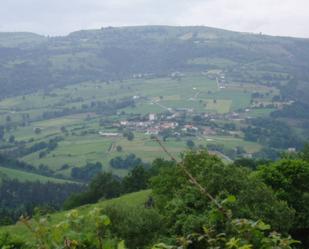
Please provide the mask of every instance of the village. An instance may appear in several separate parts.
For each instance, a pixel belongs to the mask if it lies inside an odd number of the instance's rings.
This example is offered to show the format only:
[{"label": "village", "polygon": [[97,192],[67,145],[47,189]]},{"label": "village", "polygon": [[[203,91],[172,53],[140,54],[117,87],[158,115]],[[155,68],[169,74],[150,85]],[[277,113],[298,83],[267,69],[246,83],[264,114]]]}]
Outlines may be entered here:
[{"label": "village", "polygon": [[[150,136],[155,135],[159,135],[165,139],[169,137],[196,137],[219,136],[221,135],[239,137],[241,136],[241,131],[237,131],[235,125],[231,122],[240,122],[246,119],[241,118],[239,114],[235,112],[228,114],[218,114],[212,113],[196,114],[191,110],[184,108],[180,108],[171,112],[153,113],[143,116],[137,115],[133,116],[128,119],[113,123],[110,128],[117,129],[119,132],[106,132],[100,131],[99,134],[104,137],[117,137],[122,136],[121,131],[126,130],[143,133]],[[216,121],[224,121],[225,125],[218,125]]]}]

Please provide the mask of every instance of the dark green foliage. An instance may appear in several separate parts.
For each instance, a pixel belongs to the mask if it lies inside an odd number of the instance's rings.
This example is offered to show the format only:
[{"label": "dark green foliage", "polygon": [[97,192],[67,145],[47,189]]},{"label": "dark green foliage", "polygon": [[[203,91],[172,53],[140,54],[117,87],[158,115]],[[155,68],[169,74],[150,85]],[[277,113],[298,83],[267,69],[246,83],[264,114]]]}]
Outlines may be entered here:
[{"label": "dark green foliage", "polygon": [[127,138],[129,140],[127,141],[132,141],[134,138],[134,133],[131,131],[125,131],[123,134],[123,136]]},{"label": "dark green foliage", "polygon": [[140,248],[144,248],[153,244],[157,241],[159,236],[165,234],[165,226],[163,217],[159,214],[157,210],[153,209],[149,209],[142,207],[135,207],[120,205],[118,206],[109,206],[104,209],[104,212],[112,221],[110,228],[111,233],[115,236],[120,239],[125,240],[126,246],[131,249]]},{"label": "dark green foliage", "polygon": [[309,240],[308,236],[304,237],[301,237],[301,234],[309,231],[309,162],[298,159],[294,160],[284,159],[266,166],[262,166],[258,171],[258,176],[266,183],[273,188],[278,198],[288,203],[288,205],[296,211],[295,219],[294,219],[292,231],[296,236],[298,238],[306,241],[306,245],[309,245]]},{"label": "dark green foliage", "polygon": [[121,184],[119,180],[114,177],[111,173],[107,173],[103,172],[105,173],[100,173],[96,175],[89,185],[88,189],[82,193],[73,195],[65,202],[64,207],[65,209],[69,209],[90,203],[94,203],[101,199],[109,199],[114,197],[118,197],[122,192]]},{"label": "dark green foliage", "polygon": [[71,173],[71,177],[79,180],[86,181],[86,182],[91,180],[96,175],[101,172],[102,172],[102,164],[98,162],[96,163],[87,163],[87,165],[83,167],[76,167],[72,168]]},{"label": "dark green foliage", "polygon": [[[303,157],[307,153],[305,148],[303,152],[276,162],[267,162],[267,165],[259,166],[264,161],[244,160],[238,160],[234,165],[225,165],[218,157],[211,155],[206,151],[192,151],[185,154],[182,162],[178,164],[160,159],[155,160],[151,169],[147,170],[140,166],[136,167],[130,174],[121,181],[106,173],[101,173],[91,182],[87,191],[72,198],[67,202],[67,207],[78,206],[82,204],[94,202],[102,198],[106,199],[117,196],[126,191],[135,191],[147,187],[148,178],[152,176],[151,183],[154,199],[150,198],[152,205],[139,206],[128,203],[106,206],[103,213],[95,208],[86,216],[79,216],[77,210],[72,210],[67,216],[71,222],[62,221],[58,226],[47,226],[48,219],[37,219],[38,224],[37,231],[45,235],[36,242],[51,245],[53,241],[58,244],[62,243],[65,234],[76,241],[81,248],[102,248],[101,244],[107,239],[109,246],[115,247],[116,241],[123,240],[128,248],[147,248],[158,242],[166,242],[155,245],[153,248],[175,249],[180,246],[182,248],[204,248],[249,249],[270,248],[291,249],[298,243],[287,236],[289,232],[298,239],[302,240],[304,248],[307,248],[308,216],[308,196],[309,163],[299,158]],[[24,220],[25,224],[32,226],[28,221]],[[46,209],[40,209],[44,215]],[[250,168],[257,169],[253,172]],[[284,236],[276,232],[282,232]],[[176,246],[167,246],[171,244]]]},{"label": "dark green foliage", "polygon": [[41,133],[42,131],[42,129],[37,127],[37,128],[34,129],[35,134],[37,134],[37,135]]},{"label": "dark green foliage", "polygon": [[249,121],[249,126],[243,130],[245,134],[245,140],[257,142],[261,143],[261,144],[275,148],[286,149],[292,147],[301,148],[303,144],[302,142],[288,125],[282,122],[273,119],[267,118],[256,118],[258,119],[253,119]]},{"label": "dark green foliage", "polygon": [[286,237],[276,232],[270,232],[271,227],[263,222],[261,221],[254,221],[246,219],[227,219],[223,227],[219,230],[212,226],[204,226],[202,231],[189,234],[183,237],[178,238],[177,243],[174,242],[172,246],[162,243],[157,244],[152,248],[157,249],[197,248],[222,249],[254,249],[267,248],[289,249],[296,248],[295,246],[300,244],[298,241],[294,240],[289,236]]},{"label": "dark green foliage", "polygon": [[187,148],[193,149],[195,145],[195,143],[191,140],[187,140],[186,145],[189,147]]},{"label": "dark green foliage", "polygon": [[[54,174],[55,172],[51,170],[48,166],[41,164],[38,168],[34,166],[29,164],[22,161],[16,160],[13,156],[5,155],[0,153],[0,165],[3,167],[21,170],[22,171],[33,173],[46,176],[54,176]],[[57,178],[64,178],[63,176],[59,175],[57,175]],[[42,151],[46,153],[48,152],[44,151]]]},{"label": "dark green foliage", "polygon": [[[211,156],[206,152],[191,152],[186,155],[183,162],[185,166],[197,180],[204,187],[214,196],[218,198],[224,198],[229,195],[236,196],[237,201],[230,207],[237,217],[253,219],[261,219],[269,223],[275,228],[281,231],[288,231],[292,224],[294,213],[284,202],[278,200],[271,189],[260,180],[251,177],[249,170],[231,165],[224,165],[221,160],[215,156]],[[185,234],[189,232],[197,231],[201,229],[201,225],[211,221],[208,211],[210,207],[210,202],[195,189],[186,178],[180,167],[172,167],[168,168],[164,168],[159,175],[153,178],[151,186],[155,195],[156,202],[161,211],[168,217],[168,221],[173,233],[180,234]],[[284,221],[281,217],[285,217]]]},{"label": "dark green foliage", "polygon": [[4,134],[4,127],[2,126],[0,126],[0,141],[3,140],[5,132]]},{"label": "dark green foliage", "polygon": [[253,157],[258,160],[269,160],[274,161],[279,159],[280,158],[280,154],[278,150],[272,148],[266,147],[264,148],[263,148],[259,151],[255,153],[253,153]]},{"label": "dark green foliage", "polygon": [[124,158],[119,156],[116,157],[110,160],[110,164],[113,168],[120,169],[128,169],[136,167],[134,166],[144,165],[144,164],[140,158],[136,157],[136,155],[134,154],[130,154],[125,157]]},{"label": "dark green foliage", "polygon": [[149,173],[152,177],[155,176],[159,175],[160,171],[167,168],[171,168],[175,167],[176,163],[173,161],[166,160],[159,158],[158,158],[154,160],[151,166],[148,171]]},{"label": "dark green foliage", "polygon": [[309,162],[309,144],[307,143],[306,143],[303,148],[303,150],[299,153],[299,157],[303,160],[307,162]]},{"label": "dark green foliage", "polygon": [[25,249],[29,248],[24,241],[21,241],[14,238],[7,233],[3,233],[5,234],[0,234],[0,248],[3,249]]},{"label": "dark green foliage", "polygon": [[15,136],[13,135],[12,134],[9,138],[9,143],[14,143],[15,141]]},{"label": "dark green foliage", "polygon": [[122,146],[118,145],[116,147],[117,152],[122,152],[123,150]]},{"label": "dark green foliage", "polygon": [[165,161],[161,159],[156,159],[150,169],[144,168],[146,167],[138,163],[129,173],[129,174],[122,179],[116,177],[109,173],[100,173],[95,176],[90,183],[86,191],[82,193],[71,196],[66,202],[64,206],[67,210],[68,209],[90,203],[94,203],[101,199],[108,199],[119,196],[121,194],[134,192],[145,189],[149,188],[149,181],[150,177],[159,174],[159,170],[170,166],[175,164],[173,162]]},{"label": "dark green foliage", "polygon": [[285,106],[283,109],[277,110],[271,113],[271,116],[277,118],[279,117],[294,118],[309,119],[309,114],[308,112],[309,108],[309,104],[297,101],[293,103],[293,104]]},{"label": "dark green foliage", "polygon": [[29,147],[26,147],[24,143],[20,144],[17,148],[6,153],[9,156],[14,158],[17,157],[21,157],[40,151],[44,156],[46,155],[57,148],[58,146],[58,142],[62,141],[63,139],[63,137],[58,136],[48,140],[48,142],[43,141],[36,143],[35,143]]},{"label": "dark green foliage", "polygon": [[79,192],[83,190],[83,186],[76,184],[64,184],[32,182],[20,182],[16,180],[2,180],[0,187],[0,213],[2,217],[0,219],[0,226],[17,220],[22,214],[31,215],[33,214],[36,207],[45,207],[47,206],[54,210],[59,210],[62,206],[64,202],[69,196],[75,192]]},{"label": "dark green foliage", "polygon": [[257,160],[258,159],[244,158],[239,158],[234,161],[234,165],[244,167],[246,167],[253,170],[256,170],[258,166],[264,164],[264,165],[270,163],[270,161],[261,159]]},{"label": "dark green foliage", "polygon": [[127,193],[136,192],[140,190],[147,189],[150,176],[149,172],[142,166],[137,166],[129,172],[128,176],[124,177],[122,181],[122,185],[124,193]]}]

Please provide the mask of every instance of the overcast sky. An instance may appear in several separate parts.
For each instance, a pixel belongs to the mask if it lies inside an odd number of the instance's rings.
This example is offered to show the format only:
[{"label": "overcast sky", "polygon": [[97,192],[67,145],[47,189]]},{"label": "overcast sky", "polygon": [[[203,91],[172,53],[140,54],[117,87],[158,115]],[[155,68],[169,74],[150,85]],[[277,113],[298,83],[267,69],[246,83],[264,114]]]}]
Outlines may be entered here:
[{"label": "overcast sky", "polygon": [[97,28],[109,26],[154,25],[202,25],[239,31],[252,32],[260,32],[275,35],[305,37],[309,37],[309,0],[0,0],[0,31],[29,31],[47,35],[64,35],[76,30]]}]

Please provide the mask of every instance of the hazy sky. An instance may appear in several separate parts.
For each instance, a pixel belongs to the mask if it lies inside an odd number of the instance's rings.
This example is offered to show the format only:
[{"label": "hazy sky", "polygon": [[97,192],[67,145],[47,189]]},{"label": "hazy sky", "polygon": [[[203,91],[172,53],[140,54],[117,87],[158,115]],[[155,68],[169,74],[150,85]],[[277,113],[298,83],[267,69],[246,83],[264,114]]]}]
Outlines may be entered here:
[{"label": "hazy sky", "polygon": [[29,31],[47,35],[64,35],[76,30],[85,29],[98,28],[108,26],[121,26],[158,24],[161,25],[202,25],[249,32],[260,32],[268,34],[290,36],[309,37],[309,0],[1,0],[0,11],[0,31]]}]

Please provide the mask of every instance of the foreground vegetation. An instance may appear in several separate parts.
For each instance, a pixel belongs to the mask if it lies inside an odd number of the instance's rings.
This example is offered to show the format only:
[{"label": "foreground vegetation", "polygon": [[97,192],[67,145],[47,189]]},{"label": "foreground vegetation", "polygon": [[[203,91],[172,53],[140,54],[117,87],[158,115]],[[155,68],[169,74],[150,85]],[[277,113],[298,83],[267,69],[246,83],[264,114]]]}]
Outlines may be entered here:
[{"label": "foreground vegetation", "polygon": [[[30,220],[24,216],[16,226],[2,228],[2,232],[13,232],[14,236],[2,235],[2,244],[14,245],[18,248],[120,248],[147,248],[151,246],[155,248],[173,248],[179,246],[186,248],[304,248],[308,245],[308,211],[309,175],[308,146],[302,153],[283,155],[281,160],[274,162],[261,162],[245,159],[239,160],[231,165],[224,164],[218,157],[211,155],[206,151],[193,151],[186,154],[181,162],[160,160],[156,160],[151,169],[144,171],[144,177],[136,177],[128,186],[136,186],[135,190],[149,187],[153,189],[122,196],[117,199],[105,201],[64,212],[51,215],[36,215]],[[80,194],[84,198],[74,198],[74,205],[79,205],[96,201],[100,198],[110,198],[106,194],[115,192],[115,185],[106,183],[112,180],[111,175],[103,174],[97,176],[84,193]],[[146,178],[148,185],[135,185]],[[143,171],[143,167],[139,167],[139,172]],[[293,239],[301,240],[302,244]]]}]

